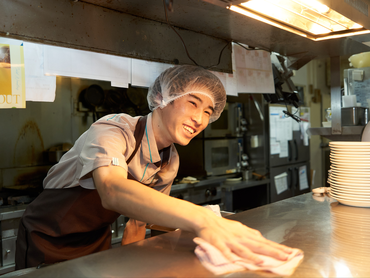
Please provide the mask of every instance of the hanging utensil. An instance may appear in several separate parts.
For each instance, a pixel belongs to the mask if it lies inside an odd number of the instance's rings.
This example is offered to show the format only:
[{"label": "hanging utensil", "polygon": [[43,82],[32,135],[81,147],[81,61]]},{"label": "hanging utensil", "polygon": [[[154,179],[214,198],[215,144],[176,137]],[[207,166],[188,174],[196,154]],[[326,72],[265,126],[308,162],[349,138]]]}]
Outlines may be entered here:
[{"label": "hanging utensil", "polygon": [[91,109],[93,113],[93,121],[95,122],[97,119],[97,115],[96,108],[102,105],[103,105],[105,98],[104,90],[98,85],[94,84],[83,90],[80,94],[80,100],[85,107]]}]

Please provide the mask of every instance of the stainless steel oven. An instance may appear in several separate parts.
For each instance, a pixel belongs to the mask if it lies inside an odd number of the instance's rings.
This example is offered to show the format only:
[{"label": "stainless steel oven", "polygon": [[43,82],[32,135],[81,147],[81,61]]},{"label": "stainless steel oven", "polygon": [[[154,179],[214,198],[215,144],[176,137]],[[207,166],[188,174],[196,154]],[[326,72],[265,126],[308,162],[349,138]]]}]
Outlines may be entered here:
[{"label": "stainless steel oven", "polygon": [[243,115],[243,107],[242,103],[226,103],[225,107],[219,119],[207,126],[207,127],[204,131],[204,138],[215,138],[236,137],[242,137],[244,132],[247,130],[246,125],[247,123]]},{"label": "stainless steel oven", "polygon": [[243,151],[243,138],[232,138],[228,139],[194,139],[186,146],[180,146],[176,145],[180,158],[180,165],[178,175],[179,178],[187,176],[200,177],[223,175],[233,173],[240,172],[243,163],[246,163]]}]

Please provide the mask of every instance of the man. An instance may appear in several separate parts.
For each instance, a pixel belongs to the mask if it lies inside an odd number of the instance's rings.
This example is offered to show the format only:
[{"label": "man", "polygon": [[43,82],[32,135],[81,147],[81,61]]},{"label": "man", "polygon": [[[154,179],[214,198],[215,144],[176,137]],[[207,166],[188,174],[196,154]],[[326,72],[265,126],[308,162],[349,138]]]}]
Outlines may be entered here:
[{"label": "man", "polygon": [[130,217],[121,243],[126,244],[145,238],[145,222],[194,232],[198,236],[217,247],[227,257],[234,253],[261,264],[256,254],[263,254],[285,260],[292,249],[267,240],[257,231],[249,228],[238,222],[218,217],[209,210],[186,201],[168,196],[179,165],[179,159],[173,143],[186,145],[210,123],[218,119],[225,105],[226,93],[219,79],[211,73],[199,67],[191,66],[175,66],[163,72],[156,80],[148,92],[148,103],[152,112],[146,117],[131,117],[125,114],[110,115],[102,118],[93,124],[75,143],[74,147],[62,157],[59,163],[52,167],[44,181],[45,190],[28,207],[22,218],[18,235],[16,254],[16,269],[58,262],[82,256],[110,248],[111,234],[110,226],[120,214]]}]

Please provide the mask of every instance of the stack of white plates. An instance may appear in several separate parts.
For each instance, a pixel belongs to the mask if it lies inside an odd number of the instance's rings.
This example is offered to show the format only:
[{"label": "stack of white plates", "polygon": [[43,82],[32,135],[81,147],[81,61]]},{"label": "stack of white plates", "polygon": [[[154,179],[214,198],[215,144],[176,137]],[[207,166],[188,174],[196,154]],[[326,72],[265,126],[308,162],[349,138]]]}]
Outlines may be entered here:
[{"label": "stack of white plates", "polygon": [[360,207],[370,207],[370,142],[343,142],[335,141],[329,143],[330,149],[330,155],[331,169],[328,181],[331,187],[331,197],[343,204]]}]

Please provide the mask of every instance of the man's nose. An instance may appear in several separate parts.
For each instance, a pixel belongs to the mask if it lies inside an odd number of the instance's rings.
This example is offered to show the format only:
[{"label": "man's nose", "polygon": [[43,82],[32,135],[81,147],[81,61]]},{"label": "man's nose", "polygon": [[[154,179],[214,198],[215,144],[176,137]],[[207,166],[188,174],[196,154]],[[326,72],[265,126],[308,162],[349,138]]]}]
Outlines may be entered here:
[{"label": "man's nose", "polygon": [[203,117],[203,112],[201,111],[197,111],[193,113],[192,118],[196,123],[200,125],[201,123],[202,125]]}]

